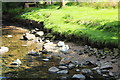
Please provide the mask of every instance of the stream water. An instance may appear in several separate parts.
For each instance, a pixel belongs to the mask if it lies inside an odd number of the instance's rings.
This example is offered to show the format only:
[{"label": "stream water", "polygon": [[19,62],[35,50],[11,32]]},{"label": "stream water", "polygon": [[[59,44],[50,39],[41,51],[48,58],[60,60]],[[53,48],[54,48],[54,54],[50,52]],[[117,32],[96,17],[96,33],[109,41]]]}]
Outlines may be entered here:
[{"label": "stream water", "polygon": [[[111,62],[113,59],[113,55],[109,54],[112,50],[107,49],[108,51],[108,55],[107,53],[106,58],[102,59],[101,57],[97,57],[97,55],[89,55],[89,52],[80,54],[76,53],[79,51],[85,52],[86,48],[84,47],[86,46],[80,45],[77,43],[70,42],[66,41],[65,44],[70,46],[69,52],[67,53],[58,52],[54,52],[55,50],[51,53],[47,54],[42,53],[41,55],[33,56],[29,55],[25,52],[21,59],[20,60],[22,61],[22,65],[21,65],[18,67],[11,67],[4,65],[3,68],[8,70],[7,72],[3,72],[3,76],[5,77],[12,78],[37,78],[53,80],[60,79],[66,79],[70,80],[74,74],[84,74],[80,70],[87,69],[93,70],[91,69],[97,66],[89,65],[82,66],[71,68],[73,69],[68,69],[67,68],[68,72],[67,74],[62,74],[52,73],[48,71],[49,68],[54,66],[58,68],[60,65],[60,63],[61,59],[70,57],[70,63],[73,63],[77,61],[80,63],[82,63],[86,61],[94,61],[96,63],[101,64],[99,63],[103,64],[103,62]],[[109,71],[115,73],[114,76],[110,76],[106,73],[105,74],[109,76],[104,76],[103,77],[102,73],[100,74],[99,75],[96,71],[92,71],[92,77],[91,75],[87,75],[85,74],[86,79],[85,80],[117,80],[119,75],[118,67],[119,61],[118,57],[117,57],[113,60],[116,60],[116,62],[111,64],[113,69],[108,69]],[[53,43],[56,44],[60,41],[58,40],[54,40]],[[105,49],[106,48],[100,49],[98,49],[96,48],[98,52],[99,50],[104,51]],[[29,42],[31,41],[24,41],[22,42],[29,43],[32,45],[33,44]],[[50,60],[46,61],[44,61],[42,60],[47,58],[48,59]],[[53,56],[50,59],[48,58],[46,57],[51,56]],[[79,69],[80,71],[76,71],[76,69]],[[68,62],[67,67],[69,64]],[[78,42],[81,43],[83,42]],[[37,44],[39,43],[34,43]],[[28,52],[30,51],[29,49]],[[93,47],[92,49],[94,49]],[[67,62],[66,60],[65,62]]]}]

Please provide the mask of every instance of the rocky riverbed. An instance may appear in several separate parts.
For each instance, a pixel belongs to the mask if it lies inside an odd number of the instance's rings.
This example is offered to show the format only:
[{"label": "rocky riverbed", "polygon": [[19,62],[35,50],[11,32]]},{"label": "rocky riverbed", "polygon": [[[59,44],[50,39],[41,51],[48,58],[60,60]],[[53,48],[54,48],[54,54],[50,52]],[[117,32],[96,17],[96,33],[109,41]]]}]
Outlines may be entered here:
[{"label": "rocky riverbed", "polygon": [[[23,41],[19,45],[25,48],[31,47],[28,49],[27,50],[22,52],[22,56],[21,57],[17,57],[17,55],[20,55],[19,52],[16,55],[13,61],[18,58],[21,62],[21,64],[17,66],[15,65],[11,65],[12,62],[6,63],[4,65],[5,60],[7,60],[6,56],[3,56],[3,72],[3,76],[9,78],[41,78],[50,79],[52,80],[57,78],[60,79],[66,79],[70,80],[71,79],[90,80],[97,80],[95,79],[102,80],[119,80],[120,73],[119,70],[119,49],[115,48],[111,49],[106,48],[100,49],[86,45],[80,45],[76,43],[66,41],[62,41],[58,39],[55,39],[54,36],[49,33],[45,33],[37,28],[30,31],[31,32],[27,31],[23,32],[20,36],[17,36],[20,41]],[[11,57],[15,55],[13,54],[11,55],[9,51],[8,53]],[[6,40],[10,39],[9,38],[8,36]],[[17,38],[14,38],[15,42],[16,41],[15,39]],[[20,37],[21,35],[22,37],[22,38]],[[22,48],[21,51],[23,50]]]}]

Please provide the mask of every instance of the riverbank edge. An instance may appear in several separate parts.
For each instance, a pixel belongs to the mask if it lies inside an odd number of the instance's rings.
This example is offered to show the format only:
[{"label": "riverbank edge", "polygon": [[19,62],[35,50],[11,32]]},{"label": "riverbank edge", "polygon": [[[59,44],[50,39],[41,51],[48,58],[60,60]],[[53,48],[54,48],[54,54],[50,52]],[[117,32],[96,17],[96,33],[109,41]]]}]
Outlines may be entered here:
[{"label": "riverbank edge", "polygon": [[[80,41],[81,42],[82,40],[84,46],[85,45],[89,45],[93,47],[102,48],[103,48],[103,47],[112,49],[113,48],[120,48],[120,44],[117,44],[109,42],[108,43],[97,41],[96,41],[89,39],[89,37],[88,36],[84,36],[83,38],[83,36],[79,36],[73,35],[72,34],[67,36],[64,35],[59,33],[60,32],[53,32],[52,29],[45,28],[44,22],[39,22],[38,24],[38,22],[34,20],[22,19],[13,17],[13,15],[11,14],[7,14],[10,16],[6,18],[8,19],[5,20],[10,19],[7,21],[15,22],[22,25],[27,26],[26,28],[31,29],[35,28],[39,28],[39,29],[44,31],[48,33],[50,33],[56,36],[56,38],[67,39],[69,41],[76,42],[76,39],[78,43]],[[3,16],[5,16],[4,14]],[[119,43],[119,41],[117,42]]]}]

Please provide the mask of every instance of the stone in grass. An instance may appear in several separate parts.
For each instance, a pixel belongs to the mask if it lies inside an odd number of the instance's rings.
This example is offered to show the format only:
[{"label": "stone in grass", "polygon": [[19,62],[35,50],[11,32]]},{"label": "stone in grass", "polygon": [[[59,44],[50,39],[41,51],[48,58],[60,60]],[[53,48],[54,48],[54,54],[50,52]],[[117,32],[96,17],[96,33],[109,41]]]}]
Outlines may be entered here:
[{"label": "stone in grass", "polygon": [[72,78],[76,78],[81,80],[85,80],[85,76],[81,74],[76,74],[72,76]]},{"label": "stone in grass", "polygon": [[68,72],[68,70],[62,70],[57,72],[59,74],[67,74]]},{"label": "stone in grass", "polygon": [[54,66],[50,68],[49,67],[48,71],[54,73],[58,72],[60,70]]}]

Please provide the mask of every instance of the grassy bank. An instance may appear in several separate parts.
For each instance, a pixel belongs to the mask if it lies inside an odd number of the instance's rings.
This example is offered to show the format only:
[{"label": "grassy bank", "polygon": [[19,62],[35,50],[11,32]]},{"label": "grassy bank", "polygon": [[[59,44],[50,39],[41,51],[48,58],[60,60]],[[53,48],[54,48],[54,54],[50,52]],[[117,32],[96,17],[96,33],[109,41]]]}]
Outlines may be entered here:
[{"label": "grassy bank", "polygon": [[13,10],[10,11],[15,13],[19,11],[19,13],[22,12],[22,14],[16,17],[18,18],[34,20],[39,22],[44,21],[45,23],[45,28],[50,29],[52,29],[53,32],[58,32],[62,35],[68,36],[69,35],[74,35],[80,37],[87,37],[91,40],[95,42],[110,43],[112,43],[118,45],[118,9],[97,9],[89,7],[85,7],[71,6],[67,6],[64,8],[58,10],[57,7],[53,6],[52,8],[50,7],[49,7],[45,9],[35,8],[31,8],[23,10],[19,9]]}]

